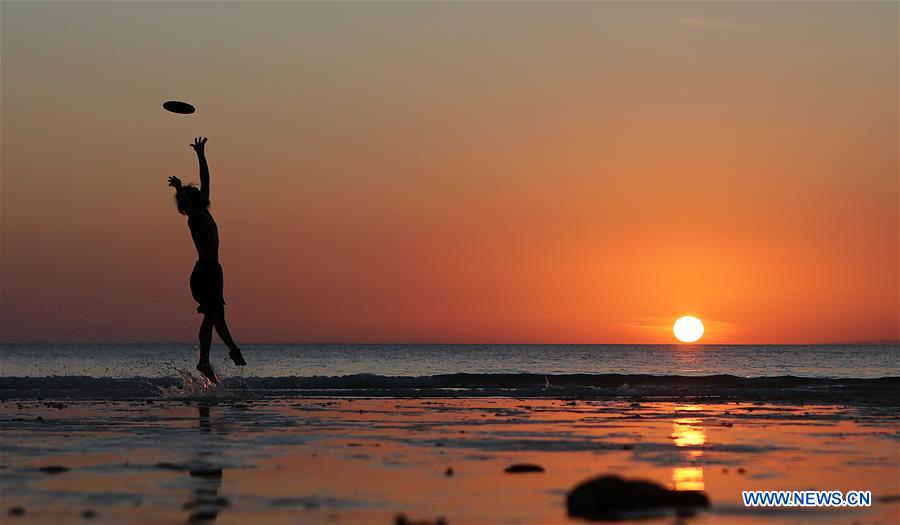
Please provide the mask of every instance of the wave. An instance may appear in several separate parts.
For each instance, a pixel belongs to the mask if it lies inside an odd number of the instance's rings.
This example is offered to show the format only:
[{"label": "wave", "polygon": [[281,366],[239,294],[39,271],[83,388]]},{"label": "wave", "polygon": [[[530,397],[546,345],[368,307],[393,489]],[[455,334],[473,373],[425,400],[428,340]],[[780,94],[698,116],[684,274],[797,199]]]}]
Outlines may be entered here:
[{"label": "wave", "polygon": [[859,403],[900,406],[900,377],[864,378],[816,378],[792,376],[762,377],[741,377],[727,374],[700,376],[627,374],[470,374],[462,373],[425,376],[388,376],[360,374],[342,376],[280,377],[225,377],[216,386],[188,371],[178,371],[178,377],[141,377],[121,378],[80,376],[0,377],[0,399],[30,399],[59,398],[112,400],[167,398],[176,399],[201,396],[255,398],[282,398],[316,396],[419,397],[477,397],[496,396],[601,399],[659,399],[688,398],[737,399],[802,402]]}]

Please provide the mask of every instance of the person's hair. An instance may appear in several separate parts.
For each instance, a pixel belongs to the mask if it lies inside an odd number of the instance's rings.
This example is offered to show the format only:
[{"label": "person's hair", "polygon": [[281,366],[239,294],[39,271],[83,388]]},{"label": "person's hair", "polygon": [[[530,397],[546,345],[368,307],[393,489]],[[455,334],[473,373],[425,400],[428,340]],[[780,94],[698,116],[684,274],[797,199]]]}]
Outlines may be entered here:
[{"label": "person's hair", "polygon": [[182,187],[182,192],[176,192],[175,197],[176,206],[179,212],[183,215],[187,215],[187,210],[185,204],[182,199],[187,198],[198,208],[203,209],[208,208],[210,204],[209,200],[204,200],[200,191],[192,182]]}]

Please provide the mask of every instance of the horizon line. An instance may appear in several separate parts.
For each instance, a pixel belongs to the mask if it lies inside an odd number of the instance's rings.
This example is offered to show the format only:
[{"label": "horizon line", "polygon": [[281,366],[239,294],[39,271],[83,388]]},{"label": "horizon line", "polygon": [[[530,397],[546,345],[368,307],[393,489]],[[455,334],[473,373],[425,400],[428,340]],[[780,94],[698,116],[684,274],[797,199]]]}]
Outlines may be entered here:
[{"label": "horizon line", "polygon": [[[425,342],[421,341],[403,342],[245,342],[244,345],[283,345],[332,346],[349,345],[372,346],[380,345],[389,346],[410,346],[414,345],[435,346],[664,346],[687,347],[710,346],[885,346],[900,345],[900,339],[889,340],[875,340],[824,342],[790,343],[685,343],[678,342],[664,343],[637,343],[615,342],[593,343],[577,343],[489,342]],[[0,341],[0,345],[10,344],[59,345],[100,345],[104,344],[117,345],[162,345],[169,344],[198,346],[195,341],[35,341]],[[212,345],[224,345],[220,341]]]}]

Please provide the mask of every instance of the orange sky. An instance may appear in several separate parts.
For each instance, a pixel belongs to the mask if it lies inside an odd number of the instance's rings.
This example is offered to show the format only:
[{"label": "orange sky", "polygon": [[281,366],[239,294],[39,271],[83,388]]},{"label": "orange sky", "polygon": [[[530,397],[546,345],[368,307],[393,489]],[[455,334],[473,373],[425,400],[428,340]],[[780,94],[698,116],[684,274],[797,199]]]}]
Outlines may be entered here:
[{"label": "orange sky", "polygon": [[[248,3],[2,3],[0,293],[3,341],[192,341],[199,321],[186,283],[196,254],[165,180],[169,174],[196,181],[196,162],[188,144],[195,135],[209,135],[213,211],[219,224],[229,322],[238,341],[632,343],[672,342],[671,323],[679,314],[694,313],[707,323],[706,343],[787,343],[900,339],[898,120],[898,3]],[[167,99],[187,99],[199,108],[193,117],[171,115],[159,107]]]}]

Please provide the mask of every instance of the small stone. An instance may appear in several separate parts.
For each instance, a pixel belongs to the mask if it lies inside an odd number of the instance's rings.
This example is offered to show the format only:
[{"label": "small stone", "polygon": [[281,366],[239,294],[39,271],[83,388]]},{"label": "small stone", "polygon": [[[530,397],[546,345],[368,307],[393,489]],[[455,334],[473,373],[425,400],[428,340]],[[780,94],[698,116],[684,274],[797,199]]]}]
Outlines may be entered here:
[{"label": "small stone", "polygon": [[57,474],[66,472],[70,470],[68,467],[56,465],[46,465],[48,466],[43,466],[39,468],[40,471],[45,473],[52,474]]},{"label": "small stone", "polygon": [[158,462],[155,466],[162,469],[171,470],[181,471],[186,470],[184,466],[176,464],[169,462]]},{"label": "small stone", "polygon": [[25,510],[23,507],[19,506],[13,506],[15,507],[11,507],[8,511],[8,514],[12,516],[20,516],[25,514]]},{"label": "small stone", "polygon": [[190,515],[188,519],[188,523],[194,523],[207,522],[213,520],[215,520],[218,515],[218,511],[211,509],[203,509],[194,512]]},{"label": "small stone", "polygon": [[448,467],[445,472],[445,476],[448,477],[450,477],[454,475],[454,471],[452,467]]},{"label": "small stone", "polygon": [[426,519],[418,520],[414,520],[409,518],[404,514],[400,513],[395,516],[395,525],[448,525],[447,520],[443,517],[439,517],[432,521]]},{"label": "small stone", "polygon": [[94,510],[90,509],[87,509],[82,512],[82,516],[86,519],[91,519],[96,518],[97,514]]},{"label": "small stone", "polygon": [[535,464],[519,463],[521,464],[517,464],[511,465],[504,470],[504,472],[509,473],[541,473],[546,471],[542,466]]},{"label": "small stone", "polygon": [[189,472],[189,476],[193,477],[197,477],[207,479],[222,479],[223,473],[223,469],[219,468],[207,467],[202,468],[192,469]]}]

